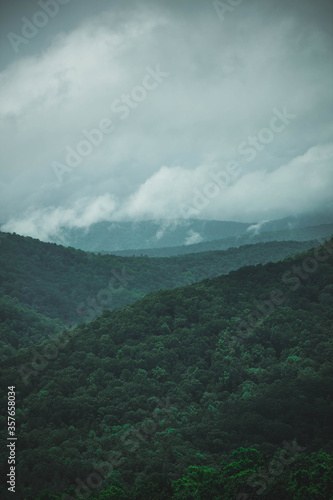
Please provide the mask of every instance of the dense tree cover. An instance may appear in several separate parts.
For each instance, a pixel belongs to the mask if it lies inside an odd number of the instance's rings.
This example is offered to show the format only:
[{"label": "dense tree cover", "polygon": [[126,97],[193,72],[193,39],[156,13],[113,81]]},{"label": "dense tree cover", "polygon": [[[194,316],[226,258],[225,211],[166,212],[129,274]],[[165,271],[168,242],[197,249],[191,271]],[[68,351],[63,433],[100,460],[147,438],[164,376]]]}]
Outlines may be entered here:
[{"label": "dense tree cover", "polygon": [[[215,239],[199,243],[180,246],[156,248],[126,249],[112,252],[114,255],[129,256],[140,256],[145,255],[151,257],[168,257],[176,255],[184,255],[192,253],[197,253],[220,250],[226,250],[233,247],[237,248],[244,245],[254,244],[266,242],[279,241],[305,241],[324,238],[325,239],[330,238],[333,233],[333,224],[323,224],[321,225],[302,228],[295,228],[286,230],[266,231],[261,231],[257,233],[252,231],[240,236],[218,239],[216,234]],[[102,254],[110,254],[110,252],[103,251]]]},{"label": "dense tree cover", "polygon": [[181,478],[172,482],[168,480],[167,476],[155,474],[145,480],[138,486],[132,490],[127,490],[116,485],[96,495],[92,488],[93,498],[104,500],[122,498],[130,500],[153,499],[161,499],[190,500],[194,499],[215,500],[245,500],[259,497],[265,500],[278,499],[291,500],[295,499],[304,500],[311,500],[323,498],[332,498],[333,482],[333,458],[322,450],[307,455],[296,450],[297,446],[287,451],[282,449],[276,453],[271,461],[267,462],[262,454],[255,448],[239,448],[223,460],[217,468],[213,468],[205,466],[190,466]]},{"label": "dense tree cover", "polygon": [[[258,498],[265,500],[305,500],[328,499],[332,498],[333,484],[333,458],[322,450],[306,454],[299,451],[293,442],[288,451],[284,449],[279,450],[271,461],[267,463],[262,453],[255,448],[239,448],[222,460],[219,466],[215,468],[204,466],[190,466],[179,479],[172,481],[164,474],[152,474],[131,490],[127,488],[116,479],[109,479],[102,474],[95,478],[95,484],[89,481],[89,477],[62,495],[54,495],[47,490],[42,491],[39,500],[58,500],[78,498],[80,494],[92,500],[203,500],[248,500]],[[29,495],[26,500],[35,500],[33,496]]]},{"label": "dense tree cover", "polygon": [[[78,498],[90,489],[96,498],[162,498],[193,499],[206,498],[254,498],[265,484],[261,498],[328,499],[332,488],[333,354],[332,324],[333,314],[333,261],[332,240],[325,250],[312,250],[281,262],[244,267],[227,275],[182,288],[151,293],[132,305],[112,311],[107,311],[90,323],[80,325],[63,335],[61,341],[22,350],[16,357],[4,361],[2,377],[5,385],[16,385],[19,450],[18,480],[23,496],[35,498],[45,488],[49,488],[40,498],[67,492],[62,498]],[[93,487],[103,475],[100,493]],[[7,452],[1,450],[1,460]]]},{"label": "dense tree cover", "polygon": [[61,321],[51,319],[37,313],[31,309],[22,305],[18,299],[4,296],[0,299],[0,356],[14,355],[18,349],[43,341],[48,338],[51,338],[63,330]]},{"label": "dense tree cover", "polygon": [[[129,258],[110,255],[96,255],[71,248],[67,248],[54,244],[44,243],[34,239],[13,234],[2,239],[0,249],[0,293],[11,298],[17,298],[22,304],[47,317],[60,320],[67,326],[71,326],[75,323],[93,319],[105,309],[112,309],[132,303],[149,292],[161,289],[170,289],[227,273],[242,266],[278,260],[314,246],[315,242],[292,242],[270,243],[252,246],[220,252],[212,252],[160,259],[149,259],[145,257]],[[23,345],[28,344],[26,338]]]}]

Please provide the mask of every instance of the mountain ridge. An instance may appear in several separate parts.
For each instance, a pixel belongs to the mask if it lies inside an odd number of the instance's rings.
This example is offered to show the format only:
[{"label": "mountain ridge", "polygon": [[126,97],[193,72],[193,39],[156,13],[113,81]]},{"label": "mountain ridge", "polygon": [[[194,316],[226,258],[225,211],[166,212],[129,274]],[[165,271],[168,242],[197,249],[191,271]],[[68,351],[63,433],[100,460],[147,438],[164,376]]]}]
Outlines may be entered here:
[{"label": "mountain ridge", "polygon": [[147,257],[125,257],[110,255],[99,255],[51,243],[45,243],[32,238],[9,234],[2,241],[0,248],[0,273],[2,294],[19,300],[25,306],[32,308],[38,313],[55,320],[59,319],[66,324],[90,320],[106,308],[112,309],[132,303],[149,292],[160,289],[168,289],[181,286],[229,272],[245,265],[263,263],[284,258],[316,245],[317,241],[299,242],[271,242],[245,246],[240,248],[170,257],[151,259]]}]

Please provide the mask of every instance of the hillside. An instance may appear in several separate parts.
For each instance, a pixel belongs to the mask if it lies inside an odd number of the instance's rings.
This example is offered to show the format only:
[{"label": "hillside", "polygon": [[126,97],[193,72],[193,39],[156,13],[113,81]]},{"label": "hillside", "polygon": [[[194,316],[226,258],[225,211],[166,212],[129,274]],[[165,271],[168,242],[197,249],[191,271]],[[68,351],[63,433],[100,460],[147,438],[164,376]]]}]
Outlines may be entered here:
[{"label": "hillside", "polygon": [[[78,498],[78,492],[102,499],[198,498],[235,499],[257,498],[259,490],[263,499],[329,499],[332,485],[333,417],[333,353],[332,330],[333,308],[333,240],[327,247],[309,251],[285,261],[241,268],[227,275],[182,288],[151,293],[134,304],[112,312],[106,311],[91,323],[83,325],[32,351],[24,350],[14,359],[4,361],[2,375],[5,385],[16,385],[18,406],[17,419],[20,443],[19,484],[25,499],[36,498],[45,487],[54,493],[67,491],[69,495],[60,498]],[[93,470],[105,470],[100,485],[105,492],[97,492],[92,479]],[[264,480],[259,474],[259,469],[267,471]],[[45,493],[43,498],[54,498]]]},{"label": "hillside", "polygon": [[7,234],[1,241],[0,252],[0,294],[19,300],[24,307],[28,307],[40,314],[54,320],[60,319],[67,326],[92,319],[106,309],[113,309],[132,303],[149,292],[161,289],[170,289],[227,273],[245,265],[251,265],[279,260],[315,246],[316,241],[269,243],[245,246],[240,248],[168,258],[150,259],[146,257],[124,257],[109,255],[98,255],[43,242],[27,237]]},{"label": "hillside", "polygon": [[14,355],[16,350],[23,348],[36,343],[41,342],[50,337],[51,338],[63,330],[63,325],[61,321],[48,318],[23,305],[18,299],[4,296],[0,298],[0,330],[1,334],[0,345],[0,351],[3,356]]}]

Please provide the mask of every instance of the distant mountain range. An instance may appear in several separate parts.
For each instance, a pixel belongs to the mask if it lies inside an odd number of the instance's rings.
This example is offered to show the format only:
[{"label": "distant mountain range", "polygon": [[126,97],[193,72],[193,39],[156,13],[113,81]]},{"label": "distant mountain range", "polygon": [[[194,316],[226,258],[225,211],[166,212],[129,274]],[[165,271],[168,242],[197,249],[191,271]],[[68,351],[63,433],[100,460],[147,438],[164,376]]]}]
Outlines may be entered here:
[{"label": "distant mountain range", "polygon": [[91,225],[89,229],[81,228],[63,228],[51,238],[53,242],[87,251],[114,251],[130,249],[171,247],[191,244],[203,241],[210,241],[217,238],[225,238],[239,236],[246,233],[251,224],[235,222],[178,219],[174,220],[123,222],[101,222]]},{"label": "distant mountain range", "polygon": [[103,254],[112,254],[122,256],[140,256],[144,255],[150,257],[169,257],[177,255],[182,255],[205,252],[209,251],[226,250],[230,248],[237,248],[241,246],[267,242],[280,241],[302,241],[326,239],[333,235],[333,224],[324,224],[324,225],[275,231],[257,233],[251,230],[242,235],[229,238],[219,239],[194,244],[171,247],[147,249],[148,248],[115,251],[109,252],[100,252]]},{"label": "distant mountain range", "polygon": [[[139,254],[146,253],[141,249],[163,249],[169,247],[189,247],[197,244],[219,240],[234,239],[229,241],[225,241],[226,245],[210,248],[202,248],[198,251],[205,251],[211,249],[225,249],[231,246],[238,246],[256,241],[271,241],[276,238],[267,235],[265,239],[256,238],[263,233],[283,231],[287,233],[279,236],[279,240],[287,240],[296,239],[293,232],[298,229],[333,223],[332,217],[324,216],[293,216],[278,220],[247,223],[228,221],[186,219],[116,222],[104,221],[92,224],[89,228],[75,228],[61,227],[56,234],[50,236],[48,241],[87,251],[96,252],[120,252],[131,250],[127,255],[134,255],[133,250],[139,250]],[[299,236],[301,240],[308,240],[322,235],[320,231],[310,230],[311,234]],[[165,256],[174,255],[175,252],[166,251],[159,254]],[[177,249],[176,253],[188,253],[184,248],[181,250]],[[323,236],[327,236],[326,229],[324,228]],[[240,244],[236,243],[240,237]],[[196,251],[193,247],[190,252]]]}]

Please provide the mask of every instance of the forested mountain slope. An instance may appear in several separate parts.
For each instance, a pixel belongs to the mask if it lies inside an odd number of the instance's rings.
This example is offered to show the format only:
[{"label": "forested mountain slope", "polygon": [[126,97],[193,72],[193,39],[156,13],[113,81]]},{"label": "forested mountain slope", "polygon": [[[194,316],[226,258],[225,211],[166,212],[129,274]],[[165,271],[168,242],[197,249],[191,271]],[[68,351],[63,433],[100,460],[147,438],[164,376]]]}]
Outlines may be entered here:
[{"label": "forested mountain slope", "polygon": [[122,257],[110,255],[97,255],[70,248],[66,248],[55,244],[43,243],[38,240],[13,234],[5,234],[1,240],[0,251],[0,287],[1,295],[16,298],[24,305],[47,317],[60,320],[66,325],[92,319],[104,309],[112,309],[132,303],[149,292],[161,289],[170,289],[227,273],[243,266],[279,260],[316,245],[316,241],[268,243],[221,251],[202,253],[169,258],[151,259],[144,257]]},{"label": "forested mountain slope", "polygon": [[[17,482],[27,498],[37,498],[44,487],[55,493],[67,490],[71,494],[60,498],[79,498],[79,493],[102,499],[116,498],[237,499],[255,498],[263,483],[262,498],[330,499],[332,480],[332,462],[328,456],[333,450],[332,420],[333,356],[332,322],[333,318],[333,240],[326,247],[310,251],[284,261],[242,268],[227,275],[182,288],[151,293],[134,304],[111,312],[107,311],[89,324],[81,325],[54,341],[30,350],[21,351],[20,356],[3,363],[3,380],[6,385],[15,385],[17,392],[17,421],[20,444],[20,459]],[[100,485],[106,492],[100,493],[94,488],[91,474],[103,467],[106,472]],[[281,448],[290,446],[293,452],[286,455]],[[263,478],[259,475],[259,469],[267,471]],[[270,466],[275,455],[274,467]]]}]

